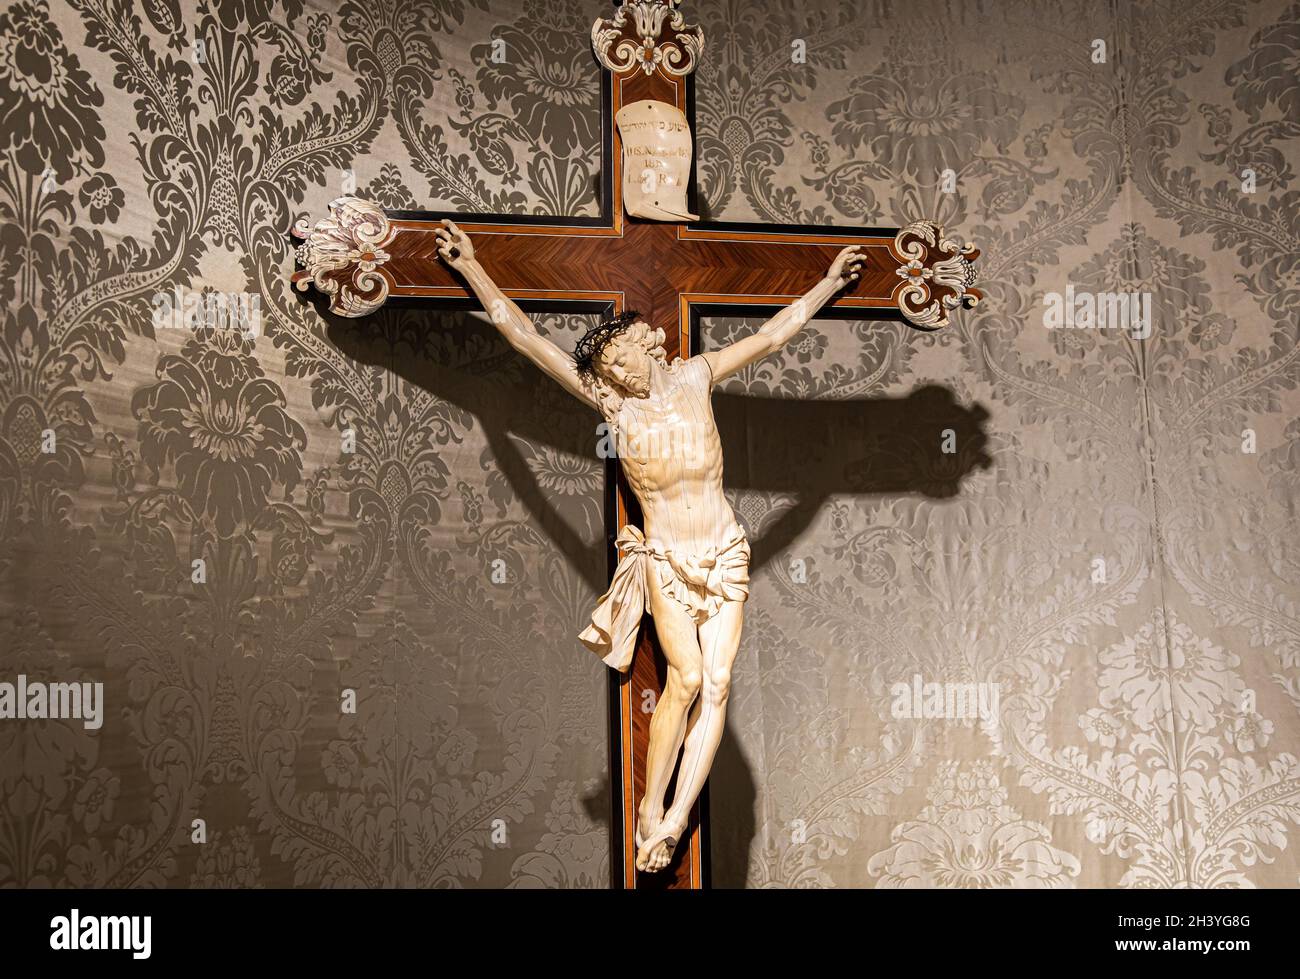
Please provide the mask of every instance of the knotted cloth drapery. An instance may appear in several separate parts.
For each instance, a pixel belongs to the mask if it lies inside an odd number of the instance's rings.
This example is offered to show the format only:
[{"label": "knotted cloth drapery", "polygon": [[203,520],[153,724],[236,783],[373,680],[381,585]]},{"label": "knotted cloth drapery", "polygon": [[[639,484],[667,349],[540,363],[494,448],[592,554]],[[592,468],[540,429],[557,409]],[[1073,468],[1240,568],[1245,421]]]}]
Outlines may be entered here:
[{"label": "knotted cloth drapery", "polygon": [[657,540],[647,541],[638,527],[628,524],[620,532],[615,543],[620,557],[610,586],[594,608],[591,623],[578,638],[610,667],[626,673],[633,657],[637,632],[643,614],[649,609],[649,587],[653,585],[684,606],[697,626],[712,617],[725,601],[744,601],[748,596],[750,547],[742,529],[734,524],[731,536],[721,546],[687,558],[665,550]]}]

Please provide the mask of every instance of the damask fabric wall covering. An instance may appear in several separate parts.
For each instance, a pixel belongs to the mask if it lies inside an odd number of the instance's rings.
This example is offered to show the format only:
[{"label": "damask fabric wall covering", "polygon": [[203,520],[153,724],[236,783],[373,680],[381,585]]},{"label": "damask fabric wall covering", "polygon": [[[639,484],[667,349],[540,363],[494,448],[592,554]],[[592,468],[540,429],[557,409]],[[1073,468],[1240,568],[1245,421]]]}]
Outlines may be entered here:
[{"label": "damask fabric wall covering", "polygon": [[[559,393],[476,318],[396,307],[340,327],[291,290],[288,227],[349,190],[388,206],[557,214],[595,213],[600,81],[586,35],[604,3],[148,3],[22,0],[0,7],[0,263],[4,329],[0,366],[0,677],[105,683],[103,728],[53,721],[0,722],[0,883],[23,886],[607,886],[609,874],[604,674],[575,638],[605,577],[596,418]],[[980,244],[984,304],[933,336],[893,323],[823,323],[716,395],[732,498],[754,542],[755,571],[727,729],[710,787],[714,883],[735,886],[1294,886],[1300,882],[1300,236],[1295,164],[1300,128],[1300,5],[1289,1],[838,4],[822,0],[794,7],[744,2],[687,5],[709,40],[697,84],[701,203],[715,219],[884,225],[931,217]],[[1044,303],[1064,290],[1149,293],[1152,331],[1045,329]],[[258,297],[258,336],[156,324],[156,296],[179,289]],[[975,683],[997,698],[996,721],[899,717],[896,683]],[[715,319],[702,338],[713,346],[758,324]],[[584,317],[546,317],[544,329],[571,339]],[[951,428],[955,452],[932,451]]]}]

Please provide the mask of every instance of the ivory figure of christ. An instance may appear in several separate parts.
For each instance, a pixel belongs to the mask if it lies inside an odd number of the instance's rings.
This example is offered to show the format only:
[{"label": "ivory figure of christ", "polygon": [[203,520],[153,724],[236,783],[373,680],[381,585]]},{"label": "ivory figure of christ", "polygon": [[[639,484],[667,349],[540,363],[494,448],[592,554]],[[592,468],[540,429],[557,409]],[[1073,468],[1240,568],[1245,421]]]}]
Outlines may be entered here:
[{"label": "ivory figure of christ", "polygon": [[[641,506],[644,528],[625,527],[618,537],[619,563],[609,590],[601,599],[581,640],[613,668],[628,670],[642,614],[650,613],[668,665],[666,685],[651,718],[645,792],[638,808],[636,867],[651,873],[666,868],[687,828],[690,811],[706,781],[723,732],[732,666],[739,646],[748,587],[749,545],[722,490],[723,454],[710,403],[711,386],[787,344],[834,295],[857,278],[864,258],[858,245],[842,249],[815,288],[768,321],[757,332],[723,348],[667,364],[662,335],[629,311],[590,330],[571,356],[540,335],[529,318],[498,287],[475,259],[471,240],[453,222],[445,219],[437,233],[441,258],[461,274],[508,343],[579,400],[598,410],[609,425],[626,479]],[[681,764],[672,804],[665,812],[665,794],[680,751]]]}]

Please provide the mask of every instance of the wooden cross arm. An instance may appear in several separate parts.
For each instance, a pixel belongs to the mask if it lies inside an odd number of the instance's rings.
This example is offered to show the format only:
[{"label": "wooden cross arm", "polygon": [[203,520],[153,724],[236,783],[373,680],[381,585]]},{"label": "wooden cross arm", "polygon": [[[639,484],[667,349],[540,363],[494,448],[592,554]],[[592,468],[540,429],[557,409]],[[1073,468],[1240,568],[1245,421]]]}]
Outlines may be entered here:
[{"label": "wooden cross arm", "polygon": [[[981,298],[973,263],[980,253],[973,245],[945,237],[941,228],[929,222],[916,222],[891,235],[860,235],[783,229],[746,231],[744,225],[698,226],[629,221],[619,227],[464,222],[460,225],[474,241],[476,257],[490,276],[511,298],[575,297],[579,295],[622,296],[621,308],[639,308],[652,324],[665,326],[675,321],[682,301],[785,303],[803,295],[824,276],[836,254],[847,245],[861,245],[865,258],[860,279],[837,296],[833,306],[899,309],[910,323],[925,330],[945,326],[953,309],[973,307]],[[460,299],[469,295],[464,284],[437,256],[439,217],[391,218],[376,204],[346,196],[330,203],[330,216],[309,227],[304,220],[296,226],[298,271],[291,277],[300,290],[313,286],[329,297],[332,313],[356,318],[373,312],[390,296]]]}]

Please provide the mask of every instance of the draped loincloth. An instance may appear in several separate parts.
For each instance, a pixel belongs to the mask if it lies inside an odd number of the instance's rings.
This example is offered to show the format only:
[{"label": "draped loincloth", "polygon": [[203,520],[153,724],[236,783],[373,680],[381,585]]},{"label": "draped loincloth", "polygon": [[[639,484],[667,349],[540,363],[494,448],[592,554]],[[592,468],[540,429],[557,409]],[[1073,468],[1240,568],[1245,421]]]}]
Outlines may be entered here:
[{"label": "draped loincloth", "polygon": [[615,542],[620,557],[610,586],[594,608],[591,623],[578,638],[610,667],[626,673],[632,661],[638,628],[643,614],[649,610],[649,587],[656,587],[683,606],[697,626],[714,616],[726,601],[743,601],[748,597],[750,547],[742,529],[734,525],[730,537],[719,546],[688,558],[664,550],[658,541],[647,541],[639,528],[629,524],[621,530]]}]

